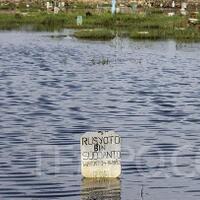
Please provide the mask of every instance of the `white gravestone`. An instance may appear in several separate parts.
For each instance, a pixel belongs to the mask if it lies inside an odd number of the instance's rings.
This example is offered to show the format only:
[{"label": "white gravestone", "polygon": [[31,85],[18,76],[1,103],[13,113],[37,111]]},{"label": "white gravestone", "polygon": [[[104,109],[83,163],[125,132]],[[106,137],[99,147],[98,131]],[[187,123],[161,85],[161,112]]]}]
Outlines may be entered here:
[{"label": "white gravestone", "polygon": [[83,176],[86,177],[90,178],[94,177],[98,178],[103,177],[111,177],[109,178],[119,177],[121,173],[121,140],[120,136],[113,131],[100,131],[98,132],[88,132],[83,135],[80,140],[81,150],[81,171]]},{"label": "white gravestone", "polygon": [[172,1],[172,8],[175,8],[176,4],[175,6],[175,1]]},{"label": "white gravestone", "polygon": [[58,7],[54,7],[54,14],[58,14],[60,10]]},{"label": "white gravestone", "polygon": [[46,6],[48,10],[50,7],[50,3],[48,2],[46,2]]}]

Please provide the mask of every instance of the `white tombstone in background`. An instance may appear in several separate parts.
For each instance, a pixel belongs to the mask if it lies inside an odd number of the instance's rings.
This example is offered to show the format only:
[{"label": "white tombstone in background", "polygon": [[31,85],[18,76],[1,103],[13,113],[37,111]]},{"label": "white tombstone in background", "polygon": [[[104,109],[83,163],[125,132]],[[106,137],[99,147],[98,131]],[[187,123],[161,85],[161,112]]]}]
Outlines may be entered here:
[{"label": "white tombstone in background", "polygon": [[181,9],[187,9],[187,3],[186,2],[182,2],[181,5]]},{"label": "white tombstone in background", "polygon": [[65,2],[61,2],[61,6],[64,7],[65,7]]},{"label": "white tombstone in background", "polygon": [[50,3],[48,2],[46,4],[48,10],[50,7]]},{"label": "white tombstone in background", "polygon": [[112,14],[115,14],[116,8],[116,0],[112,0],[112,4],[111,11]]},{"label": "white tombstone in background", "polygon": [[97,177],[95,178],[110,177],[115,178],[120,176],[121,172],[121,140],[120,136],[113,131],[101,131],[97,132],[88,132],[83,135],[80,140],[81,154],[81,171],[83,176],[85,177],[92,178]]},{"label": "white tombstone in background", "polygon": [[182,4],[181,2],[181,7],[180,11],[182,15],[186,15],[187,13],[186,8],[187,10],[187,3],[183,2]]},{"label": "white tombstone in background", "polygon": [[58,7],[54,7],[54,14],[58,14],[60,10]]},{"label": "white tombstone in background", "polygon": [[117,6],[116,11],[117,14],[120,13],[120,8],[118,7]]},{"label": "white tombstone in background", "polygon": [[81,26],[83,23],[83,17],[81,16],[77,16],[77,26]]},{"label": "white tombstone in background", "polygon": [[172,4],[172,8],[175,8],[175,1],[173,1]]},{"label": "white tombstone in background", "polygon": [[176,14],[173,12],[169,12],[168,14],[169,18],[170,16],[174,16]]}]

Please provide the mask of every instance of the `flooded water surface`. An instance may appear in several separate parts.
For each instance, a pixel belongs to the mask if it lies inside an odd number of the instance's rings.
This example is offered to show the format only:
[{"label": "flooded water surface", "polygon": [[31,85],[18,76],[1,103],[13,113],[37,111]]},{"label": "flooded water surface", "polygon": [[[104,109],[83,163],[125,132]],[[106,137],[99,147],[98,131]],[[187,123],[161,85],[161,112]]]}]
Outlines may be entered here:
[{"label": "flooded water surface", "polygon": [[[39,199],[106,200],[156,200],[183,199],[198,200],[200,196],[200,44],[182,44],[171,41],[152,42],[148,41],[138,42],[126,39],[117,38],[108,42],[82,41],[71,37],[69,31],[62,33],[62,37],[57,37],[59,33],[13,32],[0,32],[0,199]],[[80,157],[79,140],[81,135],[87,131],[95,131],[98,130],[115,130],[122,138],[122,174],[120,179],[99,180],[83,179],[80,172]]]}]

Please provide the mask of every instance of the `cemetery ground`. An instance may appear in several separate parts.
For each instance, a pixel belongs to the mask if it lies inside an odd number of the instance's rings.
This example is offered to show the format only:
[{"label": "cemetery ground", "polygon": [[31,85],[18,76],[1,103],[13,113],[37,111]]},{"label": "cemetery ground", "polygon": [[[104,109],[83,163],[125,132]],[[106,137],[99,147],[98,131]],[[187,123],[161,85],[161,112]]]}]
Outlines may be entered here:
[{"label": "cemetery ground", "polygon": [[[20,29],[28,26],[37,31],[46,31],[61,30],[65,28],[70,28],[75,29],[74,36],[78,38],[101,40],[108,40],[113,39],[116,35],[122,37],[129,37],[133,39],[142,40],[146,39],[151,40],[160,40],[173,39],[179,41],[200,41],[200,26],[197,21],[193,24],[188,22],[188,16],[182,16],[180,13],[170,16],[158,9],[149,9],[144,12],[140,12],[125,14],[117,14],[113,15],[110,13],[97,13],[95,12],[88,16],[86,14],[86,9],[76,11],[61,12],[57,14],[49,13],[45,11],[23,12],[0,12],[0,29],[5,30]],[[82,16],[83,20],[82,25],[77,25],[77,16]],[[199,14],[196,19],[200,19]]]}]

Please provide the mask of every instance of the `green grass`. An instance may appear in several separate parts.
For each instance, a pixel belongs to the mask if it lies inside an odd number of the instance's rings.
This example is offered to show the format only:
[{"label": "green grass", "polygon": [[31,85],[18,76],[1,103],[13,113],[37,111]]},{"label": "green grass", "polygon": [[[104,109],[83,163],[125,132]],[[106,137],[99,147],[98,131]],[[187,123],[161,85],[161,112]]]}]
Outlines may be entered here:
[{"label": "green grass", "polygon": [[[165,39],[188,40],[200,41],[200,31],[194,27],[188,27],[187,18],[184,16],[180,16],[178,15],[170,17],[160,12],[156,12],[150,11],[145,13],[139,14],[118,14],[113,16],[109,13],[104,13],[98,14],[93,12],[91,16],[86,17],[84,8],[82,10],[66,12],[66,13],[62,12],[56,15],[52,13],[48,14],[47,12],[36,12],[0,13],[0,29],[17,29],[23,26],[30,25],[36,30],[49,30],[47,31],[57,30],[65,28],[86,29],[92,29],[92,31],[86,30],[82,30],[75,33],[75,37],[79,38],[90,39],[97,39],[106,40],[114,38],[115,36],[111,30],[115,30],[117,32],[124,32],[128,33],[122,35],[128,35],[132,39],[164,40]],[[83,22],[82,26],[76,26],[76,18],[79,14],[83,16]],[[140,32],[149,32],[145,34]]]},{"label": "green grass", "polygon": [[99,29],[101,30],[81,30],[77,32],[74,33],[74,35],[76,38],[83,39],[98,40],[110,40],[114,38],[115,36],[115,35],[112,31],[104,29]]},{"label": "green grass", "polygon": [[109,13],[95,14],[94,12],[92,16],[86,17],[84,10],[81,12],[77,12],[61,13],[57,15],[52,14],[48,14],[45,12],[28,12],[26,16],[23,16],[23,13],[21,13],[21,17],[19,17],[14,14],[10,13],[11,14],[0,13],[0,29],[2,24],[6,24],[12,26],[16,24],[42,24],[46,26],[54,26],[67,27],[71,27],[76,28],[76,15],[83,15],[83,23],[82,28],[114,28],[137,29],[145,29],[143,28],[152,29],[156,29],[173,28],[178,25],[187,23],[185,17],[176,16],[172,17],[168,17],[162,14],[149,14],[145,15],[137,14],[119,14],[114,16]]},{"label": "green grass", "polygon": [[134,31],[130,33],[130,38],[138,40],[158,40],[165,39],[165,37],[163,33],[159,30],[153,30],[149,31]]},{"label": "green grass", "polygon": [[19,28],[25,25],[32,25],[34,30],[39,28],[37,27],[41,27],[41,30],[56,30],[61,29],[67,27],[67,25],[74,26],[75,28],[76,22],[76,14],[72,14],[68,15],[62,13],[57,15],[45,13],[43,12],[39,12],[35,13],[18,13],[14,14],[8,13],[10,14],[4,13],[0,13],[0,29],[14,29]]},{"label": "green grass", "polygon": [[94,15],[85,19],[83,25],[89,27],[103,27],[122,28],[130,29],[141,28],[157,29],[168,28],[173,28],[177,25],[185,24],[186,23],[186,19],[185,17],[177,16],[169,17],[163,14],[118,14],[114,16],[108,13],[103,14],[99,15]]},{"label": "green grass", "polygon": [[130,38],[137,40],[160,40],[173,39],[177,41],[184,42],[190,41],[193,42],[199,42],[200,40],[200,32],[197,30],[193,28],[187,28],[182,30],[176,29],[169,30],[163,29],[164,30],[159,29],[157,30],[141,31],[134,31],[129,34]]},{"label": "green grass", "polygon": [[171,34],[171,38],[173,38],[177,40],[178,41],[191,42],[189,41],[196,42],[200,42],[200,31],[196,29],[190,28],[191,29],[181,30],[175,30],[173,34],[172,36]]}]

